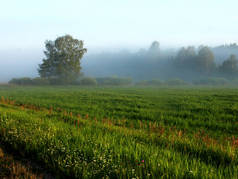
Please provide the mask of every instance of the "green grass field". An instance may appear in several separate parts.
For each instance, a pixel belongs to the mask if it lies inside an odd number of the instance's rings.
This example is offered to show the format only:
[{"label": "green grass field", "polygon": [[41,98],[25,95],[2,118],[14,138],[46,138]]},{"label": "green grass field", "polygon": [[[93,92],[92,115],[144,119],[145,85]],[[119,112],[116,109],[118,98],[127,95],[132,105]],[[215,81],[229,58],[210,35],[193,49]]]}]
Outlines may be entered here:
[{"label": "green grass field", "polygon": [[25,87],[3,86],[0,89],[0,139],[3,144],[23,157],[33,160],[51,171],[57,177],[88,178],[193,178],[238,178],[238,88],[232,88],[162,88],[144,88],[126,87],[122,88],[106,87],[89,88],[85,87]]}]

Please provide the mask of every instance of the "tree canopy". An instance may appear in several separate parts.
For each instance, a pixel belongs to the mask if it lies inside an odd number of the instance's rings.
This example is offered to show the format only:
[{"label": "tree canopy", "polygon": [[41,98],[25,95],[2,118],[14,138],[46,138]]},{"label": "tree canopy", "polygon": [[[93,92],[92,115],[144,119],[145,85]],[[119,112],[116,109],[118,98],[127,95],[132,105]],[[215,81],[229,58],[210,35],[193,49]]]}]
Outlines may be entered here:
[{"label": "tree canopy", "polygon": [[59,37],[54,41],[48,40],[45,42],[45,46],[46,50],[44,52],[46,58],[43,59],[43,63],[39,65],[39,67],[38,71],[40,75],[42,78],[46,78],[50,80],[54,83],[67,84],[71,83],[77,79],[80,76],[81,72],[81,65],[80,61],[85,53],[87,52],[87,49],[83,47],[84,45],[83,41],[81,40],[75,39],[71,36],[70,35],[67,35]]},{"label": "tree canopy", "polygon": [[220,71],[225,74],[235,76],[233,75],[237,75],[238,71],[238,61],[235,55],[232,54],[228,59],[224,61],[220,67]]},{"label": "tree canopy", "polygon": [[200,50],[199,50],[197,59],[199,71],[203,72],[208,73],[212,72],[215,68],[215,61],[214,63],[215,58],[213,53],[209,47],[200,47]]},{"label": "tree canopy", "polygon": [[191,69],[191,70],[193,69],[195,65],[196,55],[197,55],[196,52],[195,47],[190,46],[186,48],[184,47],[179,50],[176,57],[176,62],[177,66],[184,69],[185,68]]}]

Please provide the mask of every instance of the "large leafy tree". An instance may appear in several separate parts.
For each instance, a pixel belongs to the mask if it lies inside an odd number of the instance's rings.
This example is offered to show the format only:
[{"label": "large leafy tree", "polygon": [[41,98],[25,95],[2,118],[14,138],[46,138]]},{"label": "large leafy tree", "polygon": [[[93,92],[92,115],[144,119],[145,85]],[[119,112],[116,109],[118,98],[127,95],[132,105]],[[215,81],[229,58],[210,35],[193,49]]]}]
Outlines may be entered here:
[{"label": "large leafy tree", "polygon": [[46,49],[44,52],[46,58],[43,59],[43,63],[39,65],[39,67],[38,71],[41,77],[49,79],[55,83],[69,84],[76,80],[80,75],[81,73],[81,68],[80,61],[85,53],[87,52],[87,49],[83,47],[84,45],[83,41],[81,40],[75,39],[71,36],[70,35],[67,35],[59,37],[54,41],[50,41],[48,39],[45,43],[45,47]]}]

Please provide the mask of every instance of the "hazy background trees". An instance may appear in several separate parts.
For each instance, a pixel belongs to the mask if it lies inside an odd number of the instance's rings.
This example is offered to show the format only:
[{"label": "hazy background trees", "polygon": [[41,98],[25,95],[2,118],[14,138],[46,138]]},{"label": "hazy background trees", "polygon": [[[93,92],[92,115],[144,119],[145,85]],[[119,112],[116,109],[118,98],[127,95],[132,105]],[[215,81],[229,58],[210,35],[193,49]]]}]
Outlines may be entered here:
[{"label": "hazy background trees", "polygon": [[208,47],[200,47],[200,49],[199,49],[196,61],[197,62],[196,64],[199,71],[200,72],[207,74],[212,73],[215,69],[214,55],[210,48]]},{"label": "hazy background trees", "polygon": [[[84,62],[85,62],[83,70],[86,75],[103,77],[107,76],[130,77],[135,81],[159,79],[164,80],[179,78],[189,82],[206,78],[226,78],[231,76],[235,78],[237,73],[237,67],[235,54],[230,58],[231,52],[238,52],[238,48],[236,44],[213,47],[203,46],[195,47],[193,46],[183,47],[179,49],[161,49],[160,43],[158,41],[154,41],[147,49],[141,49],[136,52],[122,51],[112,53],[102,53],[86,56]],[[217,49],[219,49],[219,53],[217,53]]]},{"label": "hazy background trees", "polygon": [[229,78],[234,78],[238,77],[238,61],[235,55],[233,53],[229,58],[225,60],[219,68],[219,71],[225,76]]},{"label": "hazy background trees", "polygon": [[[190,46],[178,48],[165,48],[157,41],[152,42],[147,48],[132,51],[126,50],[120,50],[112,52],[106,51],[99,53],[91,53],[84,55],[86,50],[82,41],[74,39],[68,35],[66,36],[60,37],[54,41],[47,41],[46,43],[45,58],[39,67],[39,73],[42,78],[50,79],[51,83],[59,84],[80,83],[79,81],[83,79],[80,74],[84,73],[84,79],[81,84],[94,84],[92,77],[98,79],[97,84],[113,84],[113,80],[122,82],[130,80],[134,83],[142,81],[141,84],[160,84],[161,81],[166,81],[174,79],[180,79],[190,83],[196,81],[196,83],[217,83],[216,78],[220,80],[222,84],[227,80],[234,80],[238,79],[238,62],[237,58],[238,52],[238,46],[235,44],[216,46],[218,47],[199,46],[199,47]],[[39,80],[23,78],[19,82],[19,84],[23,84],[33,82],[34,85],[41,81]],[[25,71],[28,69],[32,71],[32,68],[28,67]],[[17,75],[13,77],[25,77]],[[23,66],[22,62],[19,66]],[[16,82],[15,78],[12,82]],[[30,77],[37,77],[35,76],[27,76]],[[15,68],[8,68],[10,70]]]}]

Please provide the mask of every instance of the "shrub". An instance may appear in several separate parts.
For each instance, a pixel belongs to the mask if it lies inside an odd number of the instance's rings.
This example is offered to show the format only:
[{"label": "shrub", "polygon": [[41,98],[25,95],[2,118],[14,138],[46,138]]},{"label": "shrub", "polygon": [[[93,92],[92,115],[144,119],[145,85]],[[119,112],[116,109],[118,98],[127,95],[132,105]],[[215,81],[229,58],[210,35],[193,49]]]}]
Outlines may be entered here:
[{"label": "shrub", "polygon": [[92,86],[97,85],[97,82],[95,78],[89,77],[85,77],[81,79],[80,78],[79,84],[82,85],[87,85]]},{"label": "shrub", "polygon": [[62,79],[60,79],[56,77],[52,77],[48,79],[50,80],[49,81],[50,85],[64,85],[65,84]]},{"label": "shrub", "polygon": [[15,78],[11,79],[8,83],[10,84],[21,85],[33,85],[33,83],[32,79],[27,77],[22,77],[24,78]]},{"label": "shrub", "polygon": [[156,86],[163,85],[163,82],[157,79],[153,79],[155,80],[144,80],[137,83],[136,84],[136,85],[149,86]]},{"label": "shrub", "polygon": [[238,85],[238,79],[236,78],[233,79],[229,82],[234,85]]},{"label": "shrub", "polygon": [[48,85],[50,84],[48,80],[43,78],[38,77],[33,79],[26,77],[22,78],[15,78],[11,79],[8,83],[10,84],[21,85]]},{"label": "shrub", "polygon": [[33,79],[32,80],[34,85],[49,85],[50,83],[48,79],[38,77]]},{"label": "shrub", "polygon": [[170,86],[177,86],[185,85],[189,84],[184,81],[180,79],[171,79],[169,80],[168,80],[164,83]]},{"label": "shrub", "polygon": [[202,79],[194,81],[193,83],[196,85],[225,85],[229,82],[224,78],[205,78],[207,79]]},{"label": "shrub", "polygon": [[103,78],[98,78],[96,79],[98,84],[101,85],[130,85],[132,83],[132,79],[130,78],[126,78],[110,77],[105,77]]}]

